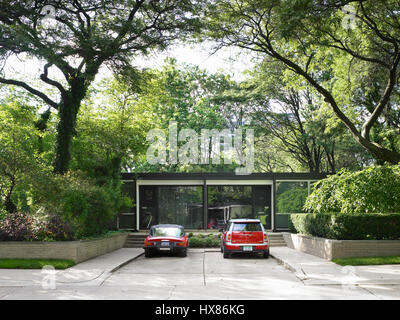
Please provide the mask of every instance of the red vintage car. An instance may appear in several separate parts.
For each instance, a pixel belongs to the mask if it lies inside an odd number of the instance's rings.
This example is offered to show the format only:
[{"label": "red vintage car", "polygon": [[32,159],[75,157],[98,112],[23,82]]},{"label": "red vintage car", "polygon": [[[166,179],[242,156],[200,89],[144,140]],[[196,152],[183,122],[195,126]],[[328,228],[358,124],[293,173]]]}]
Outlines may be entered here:
[{"label": "red vintage car", "polygon": [[233,219],[228,221],[226,228],[223,231],[221,237],[221,250],[224,258],[229,258],[232,253],[262,253],[264,258],[269,258],[269,243],[268,236],[260,220],[258,219]]},{"label": "red vintage car", "polygon": [[160,225],[155,225],[150,228],[149,234],[144,241],[144,248],[146,257],[150,257],[154,254],[158,252],[165,251],[179,254],[179,256],[186,257],[187,253],[188,243],[188,238],[184,230],[183,226],[179,225],[169,224],[158,224]]}]

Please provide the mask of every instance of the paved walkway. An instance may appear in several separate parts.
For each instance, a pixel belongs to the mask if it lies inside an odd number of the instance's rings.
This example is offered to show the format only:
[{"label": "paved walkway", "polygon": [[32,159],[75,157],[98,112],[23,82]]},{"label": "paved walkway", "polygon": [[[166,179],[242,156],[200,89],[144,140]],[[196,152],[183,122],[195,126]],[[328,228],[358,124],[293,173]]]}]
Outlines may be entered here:
[{"label": "paved walkway", "polygon": [[304,253],[285,247],[273,247],[271,250],[271,256],[284,266],[293,272],[306,285],[400,285],[400,265],[357,266],[348,266],[342,267],[330,261],[308,254]]},{"label": "paved walkway", "polygon": [[143,248],[123,248],[112,252],[83,262],[65,270],[34,270],[12,269],[0,269],[0,287],[39,286],[45,285],[51,281],[51,277],[54,276],[56,281],[56,285],[83,285],[98,286],[103,282],[115,271],[119,268],[132,261],[143,254]]}]

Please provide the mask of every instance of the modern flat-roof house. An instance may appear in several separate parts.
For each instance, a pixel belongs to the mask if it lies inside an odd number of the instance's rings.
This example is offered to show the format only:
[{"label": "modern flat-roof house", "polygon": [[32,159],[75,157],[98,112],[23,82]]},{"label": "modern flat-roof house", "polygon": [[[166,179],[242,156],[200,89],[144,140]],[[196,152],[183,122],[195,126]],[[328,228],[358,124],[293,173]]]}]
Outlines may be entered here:
[{"label": "modern flat-roof house", "polygon": [[129,210],[118,215],[117,223],[118,229],[143,230],[149,229],[152,224],[167,223],[179,224],[190,230],[218,229],[226,220],[236,218],[257,218],[261,220],[267,230],[282,231],[288,229],[288,214],[303,212],[302,208],[306,197],[311,191],[315,182],[326,177],[326,174],[310,173],[255,173],[248,175],[237,175],[233,173],[122,173],[123,187],[124,193],[133,199],[135,206]]}]

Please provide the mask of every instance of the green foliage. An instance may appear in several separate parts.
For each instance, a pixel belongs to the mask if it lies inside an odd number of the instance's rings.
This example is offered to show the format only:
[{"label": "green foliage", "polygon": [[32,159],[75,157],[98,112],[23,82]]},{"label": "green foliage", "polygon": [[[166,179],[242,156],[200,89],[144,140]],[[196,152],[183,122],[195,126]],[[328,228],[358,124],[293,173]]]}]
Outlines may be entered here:
[{"label": "green foliage", "polygon": [[35,188],[33,197],[36,206],[43,207],[45,212],[55,212],[71,225],[75,238],[79,238],[103,234],[113,220],[116,214],[122,206],[132,206],[131,200],[122,195],[120,184],[112,181],[98,186],[93,179],[89,179],[84,176],[71,173],[63,176],[55,175],[49,175],[41,178],[44,183]]},{"label": "green foliage", "polygon": [[282,213],[297,213],[302,212],[302,207],[305,202],[308,195],[308,188],[294,188],[286,191],[281,194],[277,197],[276,205],[277,207],[277,212]]},{"label": "green foliage", "polygon": [[311,194],[307,199],[304,207],[307,211],[315,213],[335,212],[348,213],[355,213],[362,212],[371,213],[378,212],[385,213],[400,212],[400,165],[395,166],[373,166],[357,172],[351,172],[347,170],[341,170],[338,174],[330,176],[316,183],[315,188]]},{"label": "green foliage", "polygon": [[400,214],[396,213],[389,214],[387,213],[355,213],[351,214],[339,213],[318,213],[314,214],[292,214],[290,217],[290,228],[291,232],[318,237],[342,240],[393,240],[400,239]]},{"label": "green foliage", "polygon": [[373,265],[379,265],[396,264],[400,264],[400,256],[379,256],[377,257],[365,257],[343,258],[338,258],[332,259],[332,262],[334,262],[339,265],[343,266],[347,266],[351,265],[352,266]]},{"label": "green foliage", "polygon": [[[400,29],[398,22],[399,3],[393,0],[371,1],[323,1],[301,0],[292,1],[228,0],[218,0],[207,8],[205,38],[214,40],[221,46],[233,46],[262,57],[268,67],[276,61],[285,66],[285,70],[279,74],[283,79],[285,89],[292,88],[302,92],[310,90],[312,94],[297,100],[297,104],[305,103],[318,108],[311,113],[315,127],[305,129],[303,134],[296,134],[297,138],[304,138],[309,147],[318,147],[312,152],[320,152],[318,146],[331,147],[336,142],[329,137],[336,132],[323,129],[335,126],[335,119],[341,122],[343,128],[366,150],[377,160],[394,164],[400,161],[398,130],[400,126],[397,115],[399,111],[398,96],[398,73],[400,66],[398,55],[400,42],[397,36]],[[318,118],[317,111],[323,108],[329,109],[332,119]],[[346,16],[344,5],[351,6],[356,14]],[[343,23],[348,17],[355,23],[350,27]],[[334,158],[328,160],[330,166],[335,167]],[[318,135],[314,142],[312,132],[318,131]],[[299,144],[293,144],[290,150],[298,149]],[[303,161],[304,155],[300,154],[298,160]],[[313,99],[312,104],[307,101],[309,96]],[[294,134],[289,132],[291,140]]]},{"label": "green foliage", "polygon": [[204,248],[219,247],[220,245],[220,239],[218,235],[209,234],[209,235],[198,234],[193,236],[189,238],[189,247],[196,248]]},{"label": "green foliage", "polygon": [[70,226],[55,215],[50,215],[38,214],[34,215],[27,213],[21,213],[16,212],[6,215],[0,222],[0,240],[5,241],[56,241],[73,240],[73,235]]},{"label": "green foliage", "polygon": [[0,259],[0,269],[41,269],[45,266],[51,265],[56,269],[64,270],[73,266],[77,263],[71,260],[61,259]]}]

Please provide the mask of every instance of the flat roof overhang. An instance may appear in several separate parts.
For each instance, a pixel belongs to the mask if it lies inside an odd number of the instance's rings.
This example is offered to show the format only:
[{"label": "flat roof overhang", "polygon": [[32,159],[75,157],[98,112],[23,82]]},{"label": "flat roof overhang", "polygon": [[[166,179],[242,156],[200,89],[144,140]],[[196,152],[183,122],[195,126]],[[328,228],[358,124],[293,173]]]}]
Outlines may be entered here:
[{"label": "flat roof overhang", "polygon": [[247,175],[237,175],[234,173],[227,173],[223,172],[221,173],[121,173],[122,180],[276,180],[297,180],[301,181],[316,180],[320,180],[326,178],[330,173],[254,173]]}]

